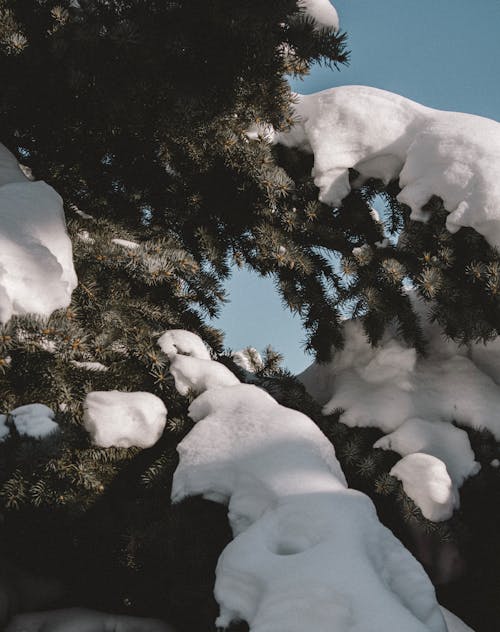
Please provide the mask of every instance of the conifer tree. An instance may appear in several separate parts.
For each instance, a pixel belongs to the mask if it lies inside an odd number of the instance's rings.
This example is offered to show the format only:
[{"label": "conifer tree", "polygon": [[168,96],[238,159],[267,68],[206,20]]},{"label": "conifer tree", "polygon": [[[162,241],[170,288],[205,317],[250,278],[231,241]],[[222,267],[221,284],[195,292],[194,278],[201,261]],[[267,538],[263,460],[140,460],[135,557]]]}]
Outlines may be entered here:
[{"label": "conifer tree", "polygon": [[[433,301],[435,318],[449,337],[464,343],[499,334],[498,253],[470,228],[451,235],[445,228],[446,210],[436,197],[428,202],[431,219],[426,225],[410,221],[409,209],[397,202],[398,184],[370,181],[351,193],[337,209],[321,203],[311,178],[312,156],[267,142],[266,126],[285,131],[294,121],[294,99],[284,75],[304,75],[315,61],[336,65],[347,62],[345,35],[319,27],[299,9],[295,0],[149,0],[61,0],[0,0],[0,69],[4,82],[0,101],[1,139],[38,178],[46,180],[64,196],[79,280],[70,308],[44,319],[28,316],[12,318],[0,331],[0,414],[26,403],[43,402],[54,409],[62,432],[42,440],[20,437],[14,427],[0,447],[1,516],[0,549],[4,558],[31,570],[39,568],[63,580],[69,591],[64,602],[175,620],[180,630],[212,630],[215,609],[211,595],[215,562],[229,535],[223,511],[198,499],[179,508],[168,505],[169,488],[176,461],[175,447],[191,426],[186,416],[187,400],[177,395],[155,340],[165,329],[182,328],[199,333],[217,356],[223,351],[221,334],[206,324],[223,300],[222,282],[236,264],[273,277],[286,305],[301,316],[308,335],[307,345],[322,361],[343,344],[341,313],[362,317],[370,341],[378,343],[387,325],[395,320],[405,340],[425,354],[426,343],[403,285],[410,279],[424,299]],[[272,353],[252,377],[240,370],[239,379],[255,381],[290,406],[309,412],[335,444],[351,484],[373,495],[385,520],[404,538],[398,513],[428,525],[388,473],[395,457],[372,450],[377,431],[348,429],[333,416],[325,419],[290,375],[276,369],[276,359]],[[89,391],[114,389],[153,392],[166,403],[169,413],[167,431],[158,444],[149,450],[95,448],[81,425],[83,399]],[[377,195],[386,202],[385,225],[375,220],[371,206]],[[486,464],[494,450],[491,436],[475,439]],[[474,528],[464,525],[470,547],[475,550]],[[403,234],[397,249],[383,237]],[[263,133],[248,134],[254,125]],[[447,524],[442,537],[451,537]]]}]

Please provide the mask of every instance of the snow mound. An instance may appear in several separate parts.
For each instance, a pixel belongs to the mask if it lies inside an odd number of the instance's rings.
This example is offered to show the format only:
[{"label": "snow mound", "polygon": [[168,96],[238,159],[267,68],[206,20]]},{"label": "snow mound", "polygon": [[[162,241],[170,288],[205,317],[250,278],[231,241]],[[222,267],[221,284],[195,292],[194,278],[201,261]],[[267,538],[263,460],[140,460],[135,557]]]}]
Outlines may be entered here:
[{"label": "snow mound", "polygon": [[167,409],[161,399],[151,393],[141,392],[123,392],[116,390],[112,391],[95,391],[88,394],[84,401],[84,426],[91,436],[94,443],[101,447],[133,447],[148,448],[155,444],[162,435],[166,422]]},{"label": "snow mound", "polygon": [[162,334],[162,336],[158,339],[158,343],[163,352],[171,359],[177,354],[182,354],[205,360],[210,360],[210,355],[208,350],[200,337],[190,331],[182,330],[169,330]]},{"label": "snow mound", "polygon": [[452,516],[454,510],[459,504],[458,494],[444,463],[439,459],[428,454],[414,453],[402,458],[389,473],[401,481],[405,492],[415,503],[420,509],[426,518],[435,522],[447,520]]},{"label": "snow mound", "polygon": [[354,168],[360,175],[357,185],[369,178],[377,178],[387,183],[398,178],[401,189],[398,200],[412,208],[411,219],[422,221],[428,216],[421,209],[434,196],[439,196],[448,212],[447,229],[453,233],[465,226],[475,229],[493,246],[500,247],[500,182],[498,178],[500,159],[500,123],[475,115],[431,109],[394,93],[365,86],[343,86],[308,95],[299,95],[295,110],[300,119],[290,131],[276,135],[277,142],[314,153],[313,177],[320,191],[319,200],[337,207],[351,190],[348,170]]},{"label": "snow mound", "polygon": [[[488,429],[500,440],[500,386],[489,376],[494,374],[494,356],[500,360],[497,342],[490,353],[491,371],[482,370],[486,367],[484,345],[460,346],[440,338],[437,326],[429,324],[425,318],[421,322],[429,342],[429,355],[425,358],[418,357],[414,349],[408,348],[390,328],[377,348],[371,346],[359,321],[347,321],[344,328],[345,348],[336,354],[331,362],[323,365],[314,364],[298,376],[312,396],[324,405],[323,412],[329,414],[338,409],[343,409],[340,420],[350,426],[377,426],[386,433],[393,431],[409,419],[418,418],[433,422],[452,421],[478,429]],[[483,361],[478,365],[475,361],[479,354]]]},{"label": "snow mound", "polygon": [[318,29],[327,28],[337,31],[339,30],[339,18],[336,10],[329,0],[299,0],[298,5],[307,15],[314,19],[314,20]]},{"label": "snow mound", "polygon": [[192,402],[188,412],[196,425],[178,446],[180,461],[173,480],[172,499],[177,502],[193,494],[228,504],[230,521],[235,537],[219,558],[216,573],[215,595],[220,605],[219,627],[226,627],[236,620],[248,621],[251,632],[302,632],[309,629],[318,632],[383,632],[393,628],[410,632],[446,632],[446,627],[431,584],[422,568],[393,535],[378,521],[373,504],[367,496],[348,488],[332,445],[307,416],[278,404],[270,395],[253,385],[236,384],[232,386],[209,388]]},{"label": "snow mound", "polygon": [[176,388],[180,394],[186,396],[191,391],[198,394],[210,388],[214,388],[234,385],[239,384],[239,381],[229,369],[220,363],[212,360],[183,355],[175,355],[171,361],[169,369],[174,378]]},{"label": "snow mound", "polygon": [[6,632],[62,632],[66,630],[74,632],[174,632],[174,628],[159,620],[153,619],[144,619],[122,615],[115,615],[79,608],[71,608],[59,610],[38,612],[16,615],[7,627]]},{"label": "snow mound", "polygon": [[209,389],[193,401],[189,408],[189,416],[196,422],[202,420],[178,446],[180,462],[173,479],[172,497],[176,502],[189,495],[203,495],[221,500],[229,500],[229,518],[234,531],[239,533],[243,527],[255,521],[274,499],[299,493],[304,494],[317,490],[321,480],[327,487],[344,488],[346,483],[331,444],[312,421],[303,414],[279,405],[272,397],[256,386],[239,384],[223,388]]},{"label": "snow mound", "polygon": [[31,182],[23,175],[14,158],[4,146],[0,146],[0,322],[5,323],[14,315],[30,313],[47,316],[55,310],[68,306],[77,281],[72,258],[72,246],[66,231],[62,200],[53,188],[41,181]]},{"label": "snow mound", "polygon": [[35,403],[22,406],[15,409],[9,413],[12,418],[17,431],[21,435],[40,439],[45,437],[59,429],[58,424],[54,421],[55,413],[48,407],[39,403]]},{"label": "snow mound", "polygon": [[481,466],[475,459],[467,433],[450,424],[439,422],[431,422],[420,419],[409,419],[393,432],[381,438],[374,444],[374,448],[389,449],[394,451],[403,456],[419,452],[433,456],[443,461],[455,486],[460,487],[467,478],[474,475],[479,471]]}]

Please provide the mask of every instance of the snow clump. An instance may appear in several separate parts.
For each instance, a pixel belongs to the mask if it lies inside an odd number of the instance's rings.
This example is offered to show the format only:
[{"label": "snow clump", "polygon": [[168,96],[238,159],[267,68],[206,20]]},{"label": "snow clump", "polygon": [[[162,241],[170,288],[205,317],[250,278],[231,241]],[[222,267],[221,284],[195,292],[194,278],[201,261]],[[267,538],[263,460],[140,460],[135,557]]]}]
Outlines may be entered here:
[{"label": "snow clump", "polygon": [[177,354],[171,361],[169,369],[174,378],[176,388],[181,395],[185,396],[191,391],[198,394],[210,388],[214,388],[234,385],[239,384],[239,381],[233,373],[221,363],[215,361],[202,359],[195,357]]},{"label": "snow clump", "polygon": [[264,364],[260,354],[254,347],[249,347],[239,351],[233,352],[231,356],[235,364],[246,371],[253,373],[263,368]]},{"label": "snow clump", "polygon": [[54,420],[55,414],[53,410],[44,404],[36,403],[21,406],[9,412],[18,433],[23,436],[27,436],[39,439],[47,436],[58,430],[59,426]]},{"label": "snow clump", "polygon": [[335,8],[329,0],[299,0],[298,5],[303,11],[305,13],[313,19],[318,29],[326,28],[338,31],[339,29],[339,17]]},{"label": "snow clump", "polygon": [[161,399],[154,395],[146,392],[123,392],[115,390],[113,391],[96,391],[88,393],[84,401],[84,426],[91,436],[93,443],[98,446],[106,448],[114,446],[124,448],[134,447],[147,448],[155,444],[162,435],[166,422],[167,410]]},{"label": "snow clump", "polygon": [[415,503],[420,509],[425,518],[435,522],[447,520],[452,516],[454,509],[459,506],[459,499],[458,492],[452,481],[445,465],[441,460],[428,454],[418,453],[413,453],[404,457],[391,469],[390,474],[401,481],[405,492]]},{"label": "snow clump", "polygon": [[374,444],[374,448],[390,449],[404,456],[420,452],[434,457],[441,460],[445,465],[451,479],[458,488],[466,479],[478,473],[481,466],[476,460],[467,433],[463,430],[444,422],[431,422],[421,419],[409,419],[393,432],[381,438]]},{"label": "snow clump", "polygon": [[30,313],[48,317],[54,310],[67,307],[71,299],[71,295],[77,284],[77,279],[73,264],[71,243],[66,230],[62,199],[53,188],[42,181],[32,182],[21,172],[15,157],[0,143],[0,323],[6,323],[12,316]]},{"label": "snow clump", "polygon": [[[341,410],[340,421],[350,427],[379,427],[386,435],[373,444],[375,448],[394,450],[406,458],[405,463],[418,464],[421,469],[426,463],[436,471],[443,469],[435,463],[436,458],[446,467],[448,479],[443,485],[451,487],[448,509],[439,515],[449,515],[449,507],[458,505],[458,490],[465,480],[479,471],[480,465],[476,462],[467,434],[454,426],[454,422],[477,429],[488,429],[500,440],[500,346],[497,339],[490,344],[459,345],[444,338],[439,325],[429,322],[426,304],[413,300],[430,350],[426,357],[418,357],[415,349],[409,348],[392,328],[388,328],[378,347],[371,347],[359,320],[346,321],[344,325],[345,345],[328,364],[313,364],[298,376],[312,397],[322,404],[324,414],[331,414],[337,410]],[[415,476],[414,483],[421,486],[418,504],[423,511],[423,497],[429,493],[428,503],[432,504],[432,495],[418,467],[405,466],[404,475],[406,481],[405,490],[410,487],[410,476]],[[414,454],[429,455],[435,459],[408,459]]]},{"label": "snow clump", "polygon": [[421,209],[434,196],[441,198],[448,214],[447,227],[453,234],[462,227],[471,227],[484,236],[490,245],[500,248],[500,183],[498,176],[500,161],[500,123],[483,117],[464,113],[443,111],[427,107],[394,93],[366,86],[342,86],[307,95],[297,95],[296,114],[300,119],[290,130],[275,136],[277,142],[309,152],[314,154],[313,180],[320,190],[319,199],[327,204],[338,207],[350,191],[349,168],[360,173],[356,185],[372,177],[387,183],[398,178],[401,189],[397,199],[411,208],[413,220],[425,221],[427,214]]},{"label": "snow clump", "polygon": [[178,353],[187,355],[204,360],[210,360],[210,355],[208,350],[201,338],[192,332],[184,330],[168,330],[162,334],[158,340],[159,346],[170,360]]},{"label": "snow clump", "polygon": [[[431,583],[420,565],[392,534],[379,522],[372,501],[362,493],[348,489],[333,447],[311,419],[299,412],[280,405],[269,395],[254,385],[239,384],[235,377],[232,385],[219,384],[217,362],[205,366],[213,372],[213,386],[209,386],[190,405],[189,414],[196,425],[178,446],[180,461],[173,480],[172,499],[176,502],[193,495],[228,504],[228,516],[235,537],[218,560],[214,594],[221,607],[216,625],[225,628],[238,619],[247,621],[252,632],[302,632],[309,629],[318,632],[386,632],[389,628],[414,632],[446,632],[446,626]],[[184,364],[184,381],[198,383],[198,364]]]}]

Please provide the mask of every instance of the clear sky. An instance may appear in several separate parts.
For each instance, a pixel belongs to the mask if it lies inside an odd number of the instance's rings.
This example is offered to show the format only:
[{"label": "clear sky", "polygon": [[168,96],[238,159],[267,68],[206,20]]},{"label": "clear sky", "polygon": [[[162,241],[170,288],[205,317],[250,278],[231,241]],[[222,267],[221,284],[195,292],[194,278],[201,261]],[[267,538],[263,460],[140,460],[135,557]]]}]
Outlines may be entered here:
[{"label": "clear sky", "polygon": [[[348,32],[352,63],[339,72],[316,67],[305,80],[292,83],[296,92],[310,93],[338,85],[353,84],[368,85],[396,92],[431,107],[468,112],[500,120],[500,0],[335,0],[335,4],[341,20],[341,28]],[[251,345],[260,350],[270,343],[285,356],[285,366],[298,373],[311,362],[310,356],[305,356],[302,347],[304,336],[299,319],[295,318],[283,307],[272,282],[245,271],[236,271],[227,285],[229,301],[214,324],[226,332],[225,345],[235,350]]]}]

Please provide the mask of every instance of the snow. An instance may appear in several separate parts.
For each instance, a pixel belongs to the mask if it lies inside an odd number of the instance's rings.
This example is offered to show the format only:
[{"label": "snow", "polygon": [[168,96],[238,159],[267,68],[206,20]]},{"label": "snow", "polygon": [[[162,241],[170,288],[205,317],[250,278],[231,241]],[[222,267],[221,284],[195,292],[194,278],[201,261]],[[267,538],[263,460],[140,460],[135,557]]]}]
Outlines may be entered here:
[{"label": "snow", "polygon": [[240,382],[229,369],[220,363],[215,361],[184,355],[178,354],[172,357],[169,369],[174,378],[176,388],[180,394],[186,396],[191,391],[195,393],[200,393],[209,388],[213,388],[227,386],[232,386]]},{"label": "snow", "polygon": [[39,439],[47,436],[58,430],[59,426],[54,420],[55,414],[52,409],[45,405],[39,403],[35,403],[22,406],[15,409],[9,413],[12,418],[17,431],[20,435],[27,436]]},{"label": "snow", "polygon": [[[422,568],[394,536],[379,522],[372,501],[362,493],[348,489],[333,447],[311,419],[299,412],[280,405],[269,395],[254,385],[210,386],[190,404],[189,413],[196,425],[178,446],[180,461],[173,480],[172,499],[176,502],[193,495],[228,504],[228,516],[235,537],[218,560],[214,594],[220,605],[219,627],[227,627],[233,620],[248,621],[251,632],[301,632],[305,630],[347,632],[402,630],[406,632],[446,632],[446,627],[431,584]],[[193,382],[197,380],[197,365],[186,365],[184,379]]]},{"label": "snow", "polygon": [[[465,480],[479,471],[467,434],[462,430],[453,426],[451,421],[477,429],[488,429],[500,440],[500,352],[499,339],[489,344],[475,344],[460,346],[450,340],[445,339],[439,326],[429,322],[427,307],[412,296],[429,348],[427,357],[418,357],[415,351],[402,342],[393,328],[389,327],[378,347],[370,346],[360,321],[354,320],[344,322],[345,347],[335,354],[331,362],[323,365],[315,363],[298,376],[308,391],[323,407],[325,415],[340,409],[340,421],[350,426],[376,426],[387,435],[375,443],[374,448],[391,449],[405,457],[417,453],[433,456],[445,465],[453,486],[454,496],[458,498],[458,490]],[[406,485],[409,489],[411,472],[416,476],[415,485],[419,484],[420,471],[405,469]]]},{"label": "snow", "polygon": [[77,368],[80,368],[85,370],[102,372],[103,371],[107,371],[108,367],[99,362],[89,361],[81,361],[71,360],[71,364]]},{"label": "snow", "polygon": [[418,453],[413,453],[404,457],[391,469],[390,474],[401,481],[405,492],[421,510],[423,515],[428,519],[435,522],[447,520],[452,516],[454,510],[459,504],[458,494],[444,463],[439,459],[428,454]]},{"label": "snow", "polygon": [[66,231],[62,199],[52,187],[41,181],[32,182],[20,171],[14,156],[0,143],[0,322],[5,323],[14,315],[32,313],[48,317],[54,310],[69,306],[72,292],[78,283],[72,260],[72,246]]},{"label": "snow", "polygon": [[167,410],[161,399],[154,395],[146,392],[124,392],[115,390],[113,391],[96,391],[88,393],[84,401],[84,426],[91,436],[94,444],[104,448],[113,446],[126,448],[134,446],[142,448],[148,448],[155,444],[162,435],[166,422]]},{"label": "snow", "polygon": [[298,5],[307,15],[314,19],[317,28],[329,28],[338,31],[339,27],[339,18],[336,10],[329,0],[299,0]]},{"label": "snow", "polygon": [[134,250],[138,248],[139,248],[139,244],[136,242],[129,240],[119,238],[115,238],[110,241],[115,244],[121,246],[127,249]]},{"label": "snow", "polygon": [[429,421],[453,421],[478,429],[488,429],[500,440],[500,386],[484,370],[485,364],[476,365],[475,360],[479,346],[484,357],[483,345],[460,346],[439,336],[438,326],[429,324],[424,318],[421,322],[429,343],[429,354],[427,358],[418,357],[414,349],[407,347],[390,327],[378,347],[371,347],[359,321],[347,321],[344,326],[345,346],[328,364],[314,364],[298,376],[312,396],[320,403],[324,404],[323,413],[329,414],[338,409],[343,409],[340,420],[350,426],[377,426],[388,434],[409,419],[417,418]]},{"label": "snow", "polygon": [[241,368],[251,373],[254,373],[263,368],[264,364],[260,354],[254,347],[248,347],[248,348],[241,350],[232,353],[231,357],[235,364]]},{"label": "snow", "polygon": [[442,606],[441,605],[441,610],[444,616],[446,624],[447,624],[448,632],[475,632],[471,628],[458,618],[458,617]]},{"label": "snow", "polygon": [[444,464],[454,484],[459,488],[468,477],[475,475],[480,469],[480,464],[476,462],[474,453],[471,448],[468,436],[465,431],[443,422],[431,422],[421,419],[409,419],[393,432],[381,438],[375,443],[373,447],[393,450],[403,456],[419,452],[431,455],[441,460]]},{"label": "snow", "polygon": [[16,182],[25,183],[27,179],[15,157],[4,145],[0,143],[0,187],[4,185]]},{"label": "snow", "polygon": [[497,177],[500,158],[500,123],[483,117],[464,113],[442,111],[426,107],[394,93],[365,86],[343,86],[308,95],[298,95],[295,110],[300,120],[287,132],[275,135],[276,142],[314,153],[313,179],[320,190],[319,200],[336,207],[351,190],[348,170],[354,168],[360,175],[356,185],[369,178],[377,178],[387,183],[398,178],[401,189],[398,200],[411,208],[413,220],[425,221],[427,214],[421,210],[433,195],[441,198],[448,213],[447,228],[452,234],[464,226],[471,227],[484,236],[492,246],[500,247],[500,182]]},{"label": "snow", "polygon": [[174,632],[174,628],[158,619],[144,619],[122,615],[115,615],[79,608],[71,608],[59,610],[16,615],[6,628],[6,632],[62,632],[67,631],[78,632]]},{"label": "snow", "polygon": [[8,435],[10,431],[9,432],[9,428],[7,425],[7,415],[3,414],[0,414],[0,442],[4,440]]},{"label": "snow", "polygon": [[188,355],[205,360],[210,360],[210,355],[208,350],[200,337],[192,332],[184,330],[168,330],[158,339],[158,343],[163,352],[171,359],[178,353]]}]

